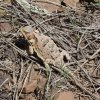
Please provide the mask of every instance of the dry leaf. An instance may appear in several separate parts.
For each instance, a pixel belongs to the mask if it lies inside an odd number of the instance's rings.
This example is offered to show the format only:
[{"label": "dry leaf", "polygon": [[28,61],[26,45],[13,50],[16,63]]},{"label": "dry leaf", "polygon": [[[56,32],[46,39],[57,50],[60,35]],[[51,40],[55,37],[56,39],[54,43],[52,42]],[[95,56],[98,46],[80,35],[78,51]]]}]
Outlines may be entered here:
[{"label": "dry leaf", "polygon": [[73,8],[76,8],[77,7],[77,3],[79,3],[79,0],[63,0],[64,4],[65,2],[67,6],[68,5]]},{"label": "dry leaf", "polygon": [[74,100],[74,94],[73,93],[69,91],[70,92],[61,92],[57,94],[54,98],[54,100]]},{"label": "dry leaf", "polygon": [[37,87],[37,80],[31,80],[31,82],[30,82],[26,85],[25,86],[23,89],[22,93],[30,93],[34,92],[34,91]]},{"label": "dry leaf", "polygon": [[8,23],[0,23],[0,28],[2,32],[8,32],[12,30],[12,26]]},{"label": "dry leaf", "polygon": [[[36,2],[36,0],[35,1],[33,0],[34,1],[34,5],[35,4],[42,8],[47,10],[49,12],[53,12],[59,10],[57,9],[62,9],[62,8],[56,5],[54,4],[56,4],[60,5],[60,1],[58,0],[40,0],[43,1],[47,1],[45,2]],[[49,3],[50,2],[52,3]]]},{"label": "dry leaf", "polygon": [[[32,68],[30,74],[29,79],[27,79],[26,83],[23,88],[22,93],[26,93],[24,94],[29,93],[35,92],[34,91],[38,86],[39,89],[43,89],[45,85],[47,80],[46,81],[46,77],[45,79],[44,77],[40,75],[38,71],[34,71],[34,68]],[[21,89],[22,85],[20,85],[19,89]],[[33,66],[35,66],[34,64]]]}]

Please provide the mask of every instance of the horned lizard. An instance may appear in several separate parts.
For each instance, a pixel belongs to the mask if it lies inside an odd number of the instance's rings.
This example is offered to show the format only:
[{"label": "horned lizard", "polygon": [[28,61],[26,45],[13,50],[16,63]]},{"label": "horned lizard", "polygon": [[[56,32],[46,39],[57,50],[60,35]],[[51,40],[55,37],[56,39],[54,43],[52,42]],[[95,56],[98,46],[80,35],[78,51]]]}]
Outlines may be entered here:
[{"label": "horned lizard", "polygon": [[22,35],[29,43],[29,51],[28,49],[29,54],[33,54],[34,52],[37,53],[37,56],[42,59],[42,60],[48,64],[51,64],[55,66],[60,66],[64,64],[64,57],[68,60],[70,60],[70,56],[69,56],[68,52],[67,52],[64,50],[58,47],[57,46],[51,38],[45,35],[41,34],[38,34],[40,33],[36,30],[32,30],[34,29],[30,26],[24,26],[26,27],[22,27],[21,26],[20,31]]}]

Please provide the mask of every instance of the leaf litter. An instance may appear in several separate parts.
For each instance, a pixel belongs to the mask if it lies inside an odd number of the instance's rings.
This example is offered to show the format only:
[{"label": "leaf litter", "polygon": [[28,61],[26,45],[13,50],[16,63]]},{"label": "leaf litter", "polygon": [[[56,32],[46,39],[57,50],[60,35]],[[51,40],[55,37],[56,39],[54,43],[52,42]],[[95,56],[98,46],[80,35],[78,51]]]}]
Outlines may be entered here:
[{"label": "leaf litter", "polygon": [[[100,98],[100,59],[100,18],[100,6],[96,6],[94,2],[88,3],[85,1],[79,2],[80,7],[76,5],[76,8],[74,9],[70,6],[66,6],[59,7],[60,3],[55,5],[62,10],[59,13],[59,9],[49,14],[43,14],[35,12],[28,12],[20,5],[15,1],[17,0],[12,0],[12,2],[4,2],[1,0],[0,9],[0,49],[0,99],[3,100],[48,100],[59,100],[63,99],[70,100],[99,100]],[[25,30],[31,38],[33,33],[34,33],[37,39],[37,43],[39,51],[35,51],[34,46],[32,48],[29,44],[29,41],[19,34],[21,34],[20,28],[23,27],[24,29],[27,27],[28,30]],[[49,67],[48,71],[44,65],[45,61]],[[31,52],[29,51],[31,50],[33,54],[29,55],[27,51]],[[56,4],[51,0],[53,6]],[[35,5],[34,1],[30,3]],[[65,4],[68,0],[64,0]],[[32,39],[31,43],[35,43]],[[49,11],[46,7],[45,9]],[[31,29],[29,28],[31,25]],[[62,64],[62,60],[64,61]],[[94,1],[97,2],[99,1]],[[31,36],[30,35],[31,32]]]}]

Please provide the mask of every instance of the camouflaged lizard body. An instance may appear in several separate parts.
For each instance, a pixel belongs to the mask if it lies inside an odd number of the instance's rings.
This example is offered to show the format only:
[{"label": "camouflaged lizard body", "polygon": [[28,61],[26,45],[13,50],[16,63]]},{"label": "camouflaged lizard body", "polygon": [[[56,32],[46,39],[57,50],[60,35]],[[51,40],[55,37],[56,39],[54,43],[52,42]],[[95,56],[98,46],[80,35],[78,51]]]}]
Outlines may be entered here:
[{"label": "camouflaged lizard body", "polygon": [[21,29],[21,33],[25,39],[29,42],[29,54],[33,54],[34,52],[38,54],[36,55],[43,60],[45,62],[49,64],[53,64],[55,66],[59,66],[64,65],[64,57],[66,57],[69,61],[70,57],[69,55],[65,50],[61,50],[63,49],[57,47],[57,46],[50,37],[46,36],[42,34],[39,34],[37,31],[37,33],[33,30],[31,26],[25,26],[27,27],[22,27]]}]

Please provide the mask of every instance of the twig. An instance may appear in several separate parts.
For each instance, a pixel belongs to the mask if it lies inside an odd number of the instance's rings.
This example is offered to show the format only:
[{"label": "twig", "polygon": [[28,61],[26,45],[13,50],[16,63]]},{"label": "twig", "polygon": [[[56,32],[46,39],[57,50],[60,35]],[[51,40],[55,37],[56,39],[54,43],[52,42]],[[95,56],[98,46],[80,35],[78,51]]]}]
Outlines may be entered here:
[{"label": "twig", "polygon": [[[25,73],[26,73],[26,74],[22,81],[23,83],[21,90],[20,89],[19,98],[21,94],[23,90],[23,89],[28,81],[28,78],[30,74],[32,66],[32,62],[27,69]],[[23,81],[24,81],[25,82],[23,82]],[[20,85],[20,84],[19,83],[19,85]]]},{"label": "twig", "polygon": [[100,52],[100,48],[98,49],[97,49],[95,53],[91,56],[88,58],[93,59],[94,59],[95,55]]},{"label": "twig", "polygon": [[0,86],[1,89],[2,87],[2,86],[10,80],[10,78],[7,78]]}]

